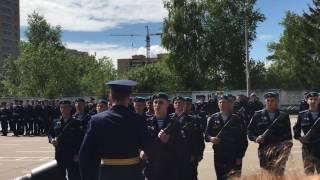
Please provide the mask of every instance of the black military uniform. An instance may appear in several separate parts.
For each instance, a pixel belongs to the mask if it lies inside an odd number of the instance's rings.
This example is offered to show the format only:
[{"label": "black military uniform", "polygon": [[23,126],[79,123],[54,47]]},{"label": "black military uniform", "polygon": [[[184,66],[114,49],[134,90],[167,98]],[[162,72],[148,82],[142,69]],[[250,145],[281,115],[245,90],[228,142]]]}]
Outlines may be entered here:
[{"label": "black military uniform", "polygon": [[23,111],[23,107],[17,102],[20,102],[16,100],[15,103],[14,107],[13,105],[12,120],[12,124],[13,124],[12,128],[13,128],[12,130],[15,136],[17,136],[22,133],[21,132],[22,126],[21,128],[22,123]]},{"label": "black military uniform", "polygon": [[198,119],[194,118],[190,115],[184,113],[179,116],[175,113],[171,116],[172,122],[176,125],[172,129],[170,134],[171,140],[169,143],[173,145],[176,152],[176,157],[178,160],[178,166],[175,168],[178,168],[178,180],[198,180],[197,175],[198,175],[197,171],[198,163],[202,160],[203,156],[204,146],[205,148],[202,126]]},{"label": "black military uniform", "polygon": [[[85,131],[86,131],[86,130],[88,126],[89,120],[90,122],[91,116],[87,113],[86,112],[78,113],[77,112],[72,116],[76,119],[80,121]],[[75,102],[78,102],[85,103],[85,100],[81,98],[77,98]]]},{"label": "black military uniform", "polygon": [[[248,127],[248,136],[250,140],[256,142],[257,136],[263,135],[264,142],[259,144],[258,152],[260,163],[260,167],[265,169],[271,173],[277,175],[282,176],[284,172],[286,163],[292,146],[292,136],[289,115],[286,113],[278,110],[273,114],[275,118],[271,118],[271,113],[264,109],[256,112],[255,113]],[[265,99],[270,98],[274,98],[278,99],[278,93],[266,93],[264,96]]]},{"label": "black military uniform", "polygon": [[246,96],[242,94],[240,94],[236,97],[238,98],[234,101],[233,109],[234,107],[233,112],[236,112],[242,116],[242,117],[245,121],[246,123],[246,127],[249,123],[250,119],[249,114],[249,110],[248,101]]},{"label": "black military uniform", "polygon": [[32,134],[34,129],[32,128],[34,128],[33,113],[33,107],[27,102],[24,107],[24,119],[25,123],[26,135],[28,135]]},{"label": "black military uniform", "polygon": [[[319,125],[315,124],[318,118],[320,118],[320,111],[314,112],[309,111],[311,110],[306,110],[299,113],[297,122],[296,123],[293,128],[294,134],[294,138],[298,140],[302,137],[301,135],[301,131],[306,135],[314,124],[315,127],[313,131],[318,131],[318,133],[310,137],[307,141],[302,144],[302,158],[303,160],[305,173],[308,175],[311,175],[315,173],[316,170],[319,175],[320,171],[320,140],[319,136],[320,124],[319,122]],[[307,96],[307,98],[312,97],[319,97],[318,93],[312,92]]]},{"label": "black military uniform", "polygon": [[248,118],[251,119],[253,115],[256,111],[262,110],[264,107],[262,102],[260,101],[259,100],[257,96],[256,98],[256,94],[252,93],[251,95],[251,99],[248,102]]},{"label": "black military uniform", "polygon": [[[237,176],[241,175],[242,162],[237,163],[237,161],[242,161],[246,151],[248,145],[248,141],[246,135],[246,130],[245,123],[241,116],[237,114],[230,114],[225,121],[224,119],[223,121],[222,114],[219,112],[209,117],[208,124],[205,135],[205,141],[210,142],[210,137],[217,137],[222,141],[218,144],[213,144],[214,154],[214,162],[216,174],[218,180],[225,180],[233,176]],[[228,96],[223,96],[219,98],[231,101]]]},{"label": "black military uniform", "polygon": [[40,133],[47,134],[53,119],[52,118],[53,114],[52,107],[48,104],[48,100],[45,100],[44,103],[42,111],[42,132]]},{"label": "black military uniform", "polygon": [[42,102],[38,101],[37,100],[37,104],[34,107],[34,112],[33,116],[34,122],[34,135],[36,136],[40,135],[41,132],[43,128],[43,122],[42,124],[43,120],[42,115],[43,115],[43,111],[42,107],[40,103]]},{"label": "black military uniform", "polygon": [[[62,116],[60,119],[54,120],[49,130],[48,137],[50,144],[54,140],[56,140],[58,144],[55,147],[55,158],[59,167],[62,176],[66,177],[66,172],[67,170],[69,180],[80,180],[79,163],[79,151],[84,135],[83,126],[82,128],[81,122],[71,116],[70,119],[64,119]],[[66,104],[71,106],[71,101],[62,101],[61,104]]]},{"label": "black military uniform", "polygon": [[[146,121],[142,117],[131,110],[125,105],[115,104],[109,111],[105,111],[92,116],[89,126],[80,151],[80,162],[81,176],[82,180],[96,180],[100,179],[117,180],[144,180],[139,162],[139,152],[141,149],[148,153],[148,147],[150,147],[150,137],[147,131]],[[120,80],[107,83],[111,88],[111,94],[116,93],[122,93],[130,96],[132,86],[135,86],[136,82],[125,80]]]},{"label": "black military uniform", "polygon": [[2,107],[0,109],[0,119],[1,123],[2,133],[3,136],[7,136],[8,130],[8,124],[11,117],[11,115],[10,111],[6,106],[6,102],[2,102]]}]

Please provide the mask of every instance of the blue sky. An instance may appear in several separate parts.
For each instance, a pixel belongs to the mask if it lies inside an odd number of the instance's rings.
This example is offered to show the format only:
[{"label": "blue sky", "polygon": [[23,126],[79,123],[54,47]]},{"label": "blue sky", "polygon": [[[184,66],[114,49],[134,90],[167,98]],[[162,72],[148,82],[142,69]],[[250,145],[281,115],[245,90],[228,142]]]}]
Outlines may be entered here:
[{"label": "blue sky", "polygon": [[[86,51],[92,54],[96,53],[98,57],[105,56],[111,57],[114,61],[118,58],[127,58],[134,54],[145,54],[145,37],[146,31],[145,26],[148,25],[151,33],[161,32],[162,23],[162,19],[166,16],[166,12],[162,4],[162,0],[61,0],[20,0],[21,16],[21,30],[22,38],[25,39],[26,21],[27,17],[32,11],[36,11],[45,16],[48,22],[53,25],[61,25],[64,31],[62,37],[63,41],[68,47],[82,51]],[[266,56],[268,55],[267,44],[273,41],[278,41],[283,29],[279,23],[284,18],[286,11],[292,11],[301,14],[308,9],[308,4],[311,4],[312,0],[257,0],[257,7],[267,17],[264,22],[259,24],[257,31],[257,37],[250,52],[250,56],[254,59],[264,61]],[[160,45],[160,37],[156,36],[151,36],[151,54],[154,56],[159,53],[167,52]],[[117,34],[139,34],[142,36],[126,37],[119,37],[111,36]]]}]

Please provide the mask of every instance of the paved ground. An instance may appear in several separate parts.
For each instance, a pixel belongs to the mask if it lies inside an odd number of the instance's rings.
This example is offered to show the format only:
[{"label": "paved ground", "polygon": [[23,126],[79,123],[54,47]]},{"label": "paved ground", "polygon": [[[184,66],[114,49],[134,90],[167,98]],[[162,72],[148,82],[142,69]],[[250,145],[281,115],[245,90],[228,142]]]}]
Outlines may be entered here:
[{"label": "paved ground", "polygon": [[[21,176],[30,172],[30,170],[53,159],[54,151],[52,147],[48,142],[46,137],[12,137],[10,136],[6,137],[0,136],[0,180],[10,180],[15,178],[13,177]],[[199,180],[211,180],[216,179],[213,168],[213,152],[210,144],[207,144],[204,156],[204,160],[200,163],[199,170]],[[259,168],[258,160],[257,155],[257,145],[250,142],[244,161],[244,167],[243,174],[247,175],[255,173]],[[301,148],[300,144],[296,141],[294,141],[294,146],[291,153],[287,166],[288,167],[286,173],[303,174],[301,155]],[[294,123],[296,119],[295,117],[292,117],[292,123]]]}]

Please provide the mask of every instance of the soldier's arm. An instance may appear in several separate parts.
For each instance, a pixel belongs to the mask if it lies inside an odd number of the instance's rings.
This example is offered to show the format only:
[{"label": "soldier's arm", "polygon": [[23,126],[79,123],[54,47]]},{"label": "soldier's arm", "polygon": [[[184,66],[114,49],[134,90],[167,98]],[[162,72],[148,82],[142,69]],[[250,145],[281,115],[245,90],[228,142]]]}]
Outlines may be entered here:
[{"label": "soldier's arm", "polygon": [[253,115],[253,116],[248,126],[247,131],[248,136],[249,140],[253,141],[254,143],[259,135],[256,128],[257,128],[256,126],[256,122],[259,115],[257,112]]},{"label": "soldier's arm", "polygon": [[205,146],[203,133],[202,126],[200,120],[200,119],[195,117],[193,120],[193,127],[193,143],[194,153],[198,158],[202,159]]},{"label": "soldier's arm", "polygon": [[98,153],[98,141],[99,139],[96,134],[96,126],[95,122],[92,118],[89,125],[89,127],[83,141],[80,150],[80,155],[79,159],[80,171],[82,179],[83,180],[98,180],[100,161],[100,159]]},{"label": "soldier's arm", "polygon": [[48,140],[50,144],[55,137],[56,137],[54,129],[55,121],[53,121],[49,129],[48,134]]},{"label": "soldier's arm", "polygon": [[294,138],[297,139],[299,139],[301,136],[301,126],[302,114],[300,114],[299,113],[298,118],[294,126],[293,127]]},{"label": "soldier's arm", "polygon": [[284,115],[285,120],[284,122],[286,123],[284,127],[285,127],[284,131],[284,135],[282,140],[287,141],[288,141],[292,140],[292,136],[291,125],[289,114],[286,113],[285,117]]},{"label": "soldier's arm", "polygon": [[148,131],[148,126],[147,122],[145,118],[141,118],[139,119],[138,128],[138,133],[140,140],[142,150],[148,155],[148,154],[150,151],[151,144],[152,140],[150,133]]},{"label": "soldier's arm", "polygon": [[205,140],[206,142],[210,142],[210,138],[213,137],[213,128],[212,130],[213,126],[213,118],[211,117],[210,116],[208,122],[207,127],[205,133]]}]

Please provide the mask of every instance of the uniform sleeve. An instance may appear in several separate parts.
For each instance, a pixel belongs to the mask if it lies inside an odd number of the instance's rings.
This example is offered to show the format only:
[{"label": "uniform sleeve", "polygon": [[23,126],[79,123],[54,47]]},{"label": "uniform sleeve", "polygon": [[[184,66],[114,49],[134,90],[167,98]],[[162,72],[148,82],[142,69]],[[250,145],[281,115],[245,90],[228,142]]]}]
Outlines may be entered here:
[{"label": "uniform sleeve", "polygon": [[94,119],[91,119],[88,130],[87,131],[80,149],[80,171],[82,180],[98,180],[99,174],[100,159],[98,153],[98,138],[96,135],[96,125]]},{"label": "uniform sleeve", "polygon": [[292,136],[291,125],[289,114],[286,114],[285,117],[285,122],[287,124],[283,127],[285,127],[284,131],[284,135],[283,139],[284,141],[288,141],[292,140]]},{"label": "uniform sleeve", "polygon": [[147,155],[149,151],[150,153],[151,143],[152,141],[150,133],[148,131],[147,121],[145,119],[141,118],[140,117],[140,122],[138,128],[138,134],[140,141],[142,150],[144,150]]},{"label": "uniform sleeve", "polygon": [[259,136],[256,128],[256,122],[259,115],[257,114],[259,113],[255,113],[252,118],[248,126],[248,128],[247,132],[249,140],[253,141],[254,142],[255,142],[258,136]]},{"label": "uniform sleeve", "polygon": [[300,114],[299,113],[297,121],[293,127],[294,137],[295,139],[299,139],[301,136],[301,125],[302,115]]},{"label": "uniform sleeve", "polygon": [[202,157],[203,155],[204,150],[205,146],[203,132],[201,125],[200,119],[196,118],[194,118],[193,121],[194,130],[193,141],[194,146],[192,146],[194,149],[194,154],[198,157]]},{"label": "uniform sleeve", "polygon": [[55,138],[56,137],[54,129],[55,121],[53,121],[49,129],[48,134],[48,139],[49,143],[51,143],[53,138]]},{"label": "uniform sleeve", "polygon": [[208,122],[205,133],[205,140],[206,142],[210,142],[210,139],[213,135],[213,128],[212,130],[213,127],[212,122],[213,124],[213,119],[211,116],[208,121]]},{"label": "uniform sleeve", "polygon": [[242,159],[245,155],[245,153],[247,149],[248,145],[247,132],[247,128],[245,123],[243,119],[240,122],[240,133],[239,137],[240,137],[239,141],[240,143],[239,147],[239,151],[237,151],[237,157]]}]

